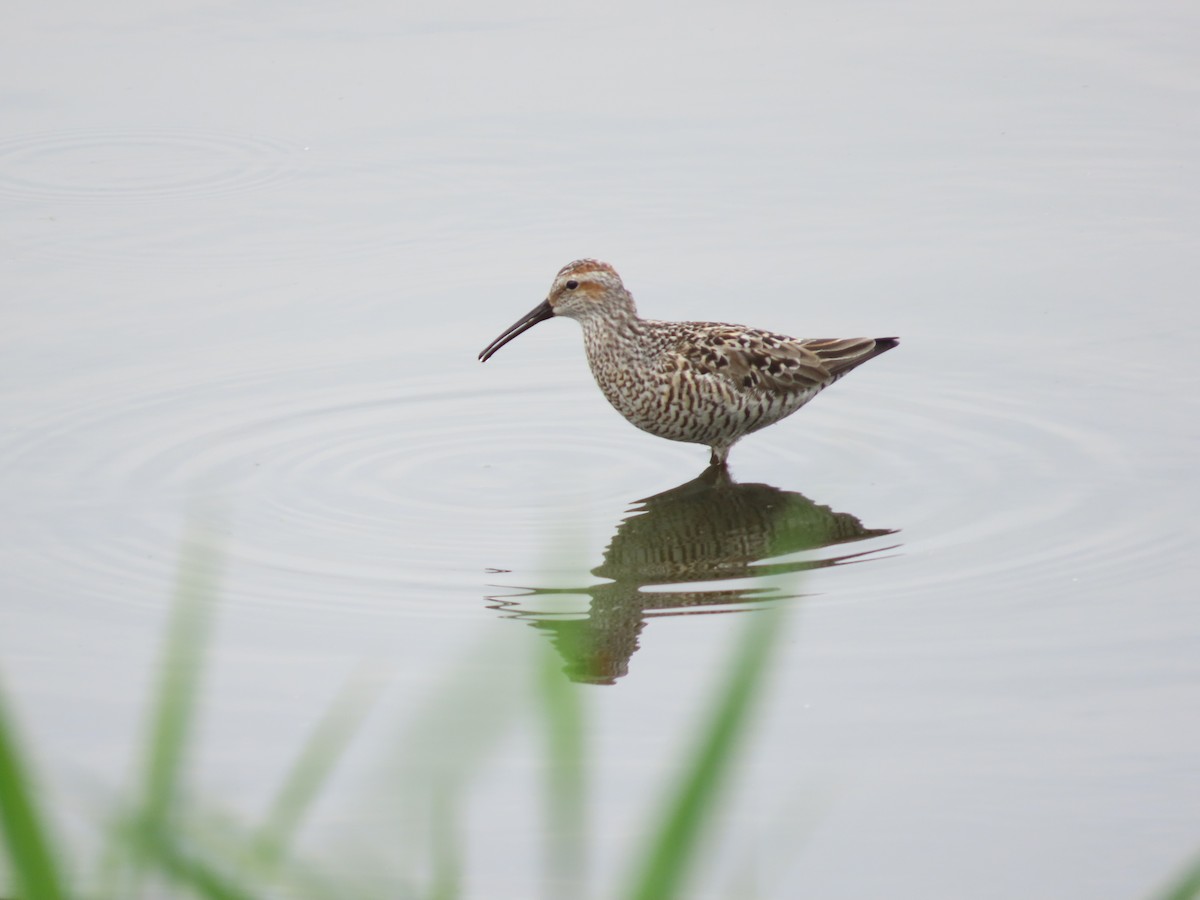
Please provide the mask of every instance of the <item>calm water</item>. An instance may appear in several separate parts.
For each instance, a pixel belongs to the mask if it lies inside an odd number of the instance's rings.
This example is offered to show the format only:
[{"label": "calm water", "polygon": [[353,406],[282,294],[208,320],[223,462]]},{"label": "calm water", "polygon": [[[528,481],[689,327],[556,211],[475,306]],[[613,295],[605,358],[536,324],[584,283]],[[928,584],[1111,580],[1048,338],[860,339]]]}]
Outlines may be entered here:
[{"label": "calm water", "polygon": [[[698,897],[721,896],[748,865],[766,897],[1143,897],[1200,848],[1200,617],[1196,544],[1200,239],[1200,14],[1175,3],[861,4],[567,8],[154,4],[134,0],[117,8],[25,6],[0,41],[0,303],[0,498],[0,671],[65,817],[87,815],[72,786],[117,784],[126,776],[188,516],[226,536],[228,557],[196,773],[207,793],[253,813],[327,702],[365,662],[388,688],[344,779],[352,785],[436,680],[483,644],[553,644],[586,694],[592,723],[594,870],[619,872],[745,617],[765,604],[786,604],[788,636]],[[901,348],[857,371],[799,414],[735,447],[732,483],[702,475],[708,451],[645,436],[609,409],[591,382],[573,322],[544,323],[480,367],[474,354],[543,295],[557,267],[581,255],[613,261],[649,317],[737,320],[802,336],[901,334]],[[532,897],[538,874],[537,747],[520,737],[487,768],[471,823],[470,896]],[[332,811],[315,826],[351,835],[385,813]]]}]

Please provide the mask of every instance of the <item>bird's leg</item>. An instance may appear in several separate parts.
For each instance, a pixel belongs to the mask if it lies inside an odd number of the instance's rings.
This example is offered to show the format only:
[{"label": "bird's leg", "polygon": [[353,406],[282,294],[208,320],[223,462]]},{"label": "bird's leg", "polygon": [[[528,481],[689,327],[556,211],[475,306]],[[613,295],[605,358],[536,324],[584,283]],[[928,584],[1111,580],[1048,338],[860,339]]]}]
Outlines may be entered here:
[{"label": "bird's leg", "polygon": [[710,466],[725,466],[730,448],[729,446],[715,445],[711,447]]}]

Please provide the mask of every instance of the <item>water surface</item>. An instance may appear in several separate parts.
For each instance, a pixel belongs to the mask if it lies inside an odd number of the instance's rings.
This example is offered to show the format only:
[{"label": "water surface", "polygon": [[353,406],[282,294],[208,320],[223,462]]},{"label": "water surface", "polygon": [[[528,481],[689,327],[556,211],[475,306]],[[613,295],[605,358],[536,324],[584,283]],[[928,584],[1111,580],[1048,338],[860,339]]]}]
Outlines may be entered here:
[{"label": "water surface", "polygon": [[[603,15],[535,4],[505,8],[123,6],[119,9],[29,8],[3,41],[5,132],[0,137],[0,263],[3,273],[0,488],[7,511],[0,548],[0,669],[66,817],[80,816],[70,785],[119,782],[132,747],[188,518],[223,534],[227,559],[197,774],[211,794],[253,811],[331,696],[366,660],[387,684],[385,708],[344,777],[352,784],[440,674],[490,641],[551,644],[587,694],[592,721],[594,872],[618,872],[726,657],[739,620],[768,604],[790,608],[787,640],[699,896],[718,896],[749,865],[767,896],[1131,897],[1151,891],[1200,845],[1200,752],[1195,453],[1200,433],[1196,240],[1200,195],[1195,13],[1171,4],[986,4],[966,10],[931,2],[910,6],[607,7]],[[741,321],[801,336],[901,334],[903,344],[732,452],[732,482],[704,476],[706,449],[656,440],[627,426],[591,385],[574,322],[543,323],[480,367],[475,353],[543,294],[559,265],[586,254],[613,262],[649,317]],[[530,897],[538,878],[534,753],[518,739],[489,767],[471,823],[471,896]],[[316,828],[374,830],[386,811],[331,812]]]}]

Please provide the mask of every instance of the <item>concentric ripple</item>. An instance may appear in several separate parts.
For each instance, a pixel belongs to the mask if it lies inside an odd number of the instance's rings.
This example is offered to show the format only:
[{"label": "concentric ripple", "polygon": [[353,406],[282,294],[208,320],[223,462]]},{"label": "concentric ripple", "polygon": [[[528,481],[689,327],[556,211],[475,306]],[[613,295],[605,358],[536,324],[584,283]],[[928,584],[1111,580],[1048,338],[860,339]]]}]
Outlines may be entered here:
[{"label": "concentric ripple", "polygon": [[[31,395],[0,446],[10,516],[9,559],[42,561],[14,567],[27,589],[120,603],[161,604],[188,508],[219,509],[212,521],[228,532],[230,599],[246,605],[330,606],[384,614],[475,615],[482,597],[520,586],[593,583],[588,573],[635,501],[693,478],[704,465],[703,449],[651,439],[619,420],[583,379],[546,380],[544,367],[510,365],[486,380],[467,348],[432,347],[427,361],[415,353],[302,363],[295,355],[240,361],[237,368],[213,371],[204,360],[180,360],[154,371],[131,371]],[[1130,453],[1119,437],[1070,417],[1050,418],[1015,393],[990,392],[984,382],[914,387],[912,378],[863,384],[840,404],[825,397],[795,419],[749,439],[735,451],[734,472],[744,481],[774,481],[773,486],[862,519],[867,528],[897,530],[885,540],[903,550],[866,565],[827,569],[822,586],[852,568],[855,590],[891,594],[955,589],[1018,591],[1040,581],[1083,587],[1093,579],[1130,579],[1156,555],[1187,552],[1181,540],[1158,526],[1164,498],[1139,506],[1125,481]],[[873,509],[846,508],[836,495],[839,481],[860,491],[868,480]],[[578,563],[547,571],[548,551],[573,550]]]},{"label": "concentric ripple", "polygon": [[[865,525],[895,529],[902,551],[885,564],[854,567],[855,591],[890,596],[957,590],[970,583],[972,592],[1084,591],[1100,582],[1137,584],[1147,567],[1189,554],[1185,534],[1164,524],[1187,516],[1184,497],[1172,491],[1141,498],[1137,486],[1145,481],[1129,438],[1105,427],[1104,410],[1079,405],[1096,395],[1089,377],[1101,362],[1075,359],[1060,371],[1049,371],[1046,361],[1062,354],[1028,344],[1029,364],[1015,360],[1011,342],[980,342],[974,358],[961,360],[958,369],[941,346],[939,363],[958,373],[952,380],[941,369],[922,376],[860,378],[852,391],[837,385],[794,418],[746,440],[733,451],[734,475],[775,471],[774,485],[808,494],[816,503],[831,502],[829,483],[844,482],[852,494],[870,496],[872,509],[836,508],[863,517]],[[1024,371],[1055,382],[1063,403],[1050,402],[1036,379],[1022,386],[1016,373]],[[515,586],[528,583],[517,573],[507,581]],[[909,341],[906,350],[920,354],[926,349]],[[491,564],[505,569],[500,557]]]},{"label": "concentric ripple", "polygon": [[[446,589],[469,586],[476,597],[484,563],[479,551],[526,540],[547,515],[542,500],[491,508],[489,461],[524,460],[526,476],[546,483],[549,460],[570,459],[589,470],[626,470],[632,460],[623,441],[590,441],[582,428],[536,438],[510,427],[511,391],[480,390],[476,366],[415,380],[393,362],[379,360],[204,376],[197,367],[182,366],[166,376],[129,375],[81,388],[77,403],[35,414],[0,447],[0,464],[9,473],[24,473],[8,492],[25,512],[22,539],[56,564],[40,567],[40,576],[79,592],[122,602],[160,603],[186,508],[217,509],[211,520],[229,530],[230,592],[237,603],[329,605],[386,611],[419,609],[445,611]],[[526,384],[516,401],[566,420],[576,404],[571,392]],[[595,494],[590,486],[563,472],[555,501],[583,503]]]},{"label": "concentric ripple", "polygon": [[303,147],[257,136],[181,130],[134,130],[126,131],[74,131],[27,135],[0,142],[0,196],[20,199],[107,202],[153,201],[176,197],[209,196],[257,189],[294,176],[302,167]]},{"label": "concentric ripple", "polygon": [[889,596],[946,590],[971,582],[972,591],[1079,591],[1098,581],[1136,584],[1149,564],[1188,553],[1183,534],[1163,525],[1186,515],[1182,497],[1171,493],[1140,497],[1137,450],[1126,437],[1105,427],[1104,411],[1085,405],[1096,400],[1087,365],[1053,373],[1061,400],[1049,402],[1040,383],[1020,384],[1015,373],[1025,370],[1050,378],[1044,361],[1054,355],[1027,347],[1041,369],[1016,363],[988,382],[989,348],[981,342],[979,363],[962,362],[963,376],[952,380],[939,373],[916,385],[911,380],[875,381],[859,388],[852,409],[829,402],[813,408],[803,449],[780,442],[771,445],[773,456],[818,471],[837,465],[872,484],[896,504],[897,520],[883,523],[901,529],[906,553],[876,590]]},{"label": "concentric ripple", "polygon": [[[0,198],[40,207],[22,216],[6,238],[6,251],[15,259],[100,269],[175,272],[255,269],[283,262],[323,260],[359,260],[391,252],[413,239],[414,227],[399,227],[390,214],[379,211],[379,187],[362,180],[362,166],[323,158],[300,144],[262,136],[186,130],[61,132],[20,136],[0,143]],[[433,203],[421,176],[407,174],[394,188],[412,203]],[[431,215],[419,220],[421,237],[429,238],[438,228]],[[270,191],[270,198],[246,196]]]}]

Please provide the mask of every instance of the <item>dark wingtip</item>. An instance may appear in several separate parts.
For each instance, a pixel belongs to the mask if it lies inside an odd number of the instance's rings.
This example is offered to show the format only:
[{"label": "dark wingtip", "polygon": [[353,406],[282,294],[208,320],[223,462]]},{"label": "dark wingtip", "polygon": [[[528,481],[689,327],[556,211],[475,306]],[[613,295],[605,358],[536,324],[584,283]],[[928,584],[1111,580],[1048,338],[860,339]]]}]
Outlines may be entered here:
[{"label": "dark wingtip", "polygon": [[899,337],[874,338],[879,353],[885,352],[896,347],[900,341]]}]

